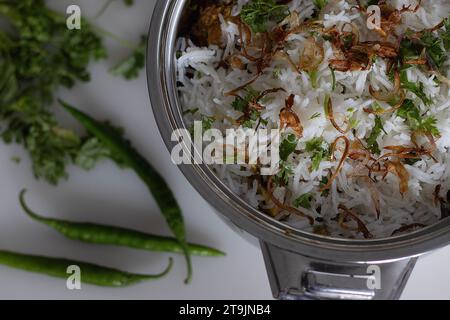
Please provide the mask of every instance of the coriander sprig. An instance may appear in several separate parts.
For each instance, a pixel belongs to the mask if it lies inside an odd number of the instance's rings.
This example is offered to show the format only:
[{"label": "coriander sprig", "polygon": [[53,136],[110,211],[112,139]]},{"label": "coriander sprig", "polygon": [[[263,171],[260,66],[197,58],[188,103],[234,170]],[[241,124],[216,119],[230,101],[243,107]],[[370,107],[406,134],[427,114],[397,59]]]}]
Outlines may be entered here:
[{"label": "coriander sprig", "polygon": [[397,112],[397,116],[406,120],[408,125],[412,131],[417,132],[428,134],[434,137],[440,137],[440,132],[437,126],[437,119],[433,116],[423,116],[421,113],[419,108],[410,100],[405,100],[402,106]]},{"label": "coriander sprig", "polygon": [[367,146],[372,153],[376,154],[380,154],[381,152],[379,145],[377,141],[378,137],[384,132],[384,127],[382,118],[380,116],[376,116],[374,122],[375,122],[374,127],[373,127],[371,132],[366,140],[367,144]]},{"label": "coriander sprig", "polygon": [[289,10],[288,6],[284,5],[277,4],[276,0],[252,0],[243,7],[240,14],[241,19],[256,33],[262,33],[268,31],[269,22],[279,23],[289,14]]}]

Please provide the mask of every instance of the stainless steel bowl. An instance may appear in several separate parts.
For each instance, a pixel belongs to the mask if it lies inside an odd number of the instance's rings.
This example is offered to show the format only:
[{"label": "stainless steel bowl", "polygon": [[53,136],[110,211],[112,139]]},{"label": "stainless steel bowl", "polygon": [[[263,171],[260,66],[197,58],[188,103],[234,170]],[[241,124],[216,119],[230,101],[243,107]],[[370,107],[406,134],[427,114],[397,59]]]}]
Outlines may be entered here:
[{"label": "stainless steel bowl", "polygon": [[[352,240],[331,238],[308,233],[291,227],[268,216],[250,206],[218,179],[207,165],[183,165],[179,168],[194,187],[226,221],[260,240],[274,297],[281,299],[298,299],[325,298],[348,299],[398,299],[418,256],[444,246],[450,243],[450,224],[447,218],[428,228],[405,235],[387,239],[371,240]],[[175,42],[179,33],[180,21],[189,0],[158,0],[151,23],[147,56],[147,66],[148,86],[152,105],[159,129],[168,149],[172,150],[175,144],[170,138],[174,129],[185,128],[176,86]]]}]

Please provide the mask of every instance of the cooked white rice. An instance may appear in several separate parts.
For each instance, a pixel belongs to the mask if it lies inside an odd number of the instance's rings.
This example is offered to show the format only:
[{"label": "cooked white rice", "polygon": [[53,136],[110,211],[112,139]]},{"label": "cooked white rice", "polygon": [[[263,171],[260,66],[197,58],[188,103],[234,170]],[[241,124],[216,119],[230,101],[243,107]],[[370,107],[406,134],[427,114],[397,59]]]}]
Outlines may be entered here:
[{"label": "cooked white rice", "polygon": [[[413,93],[407,92],[407,98],[438,119],[437,127],[441,133],[434,156],[439,162],[425,156],[414,164],[405,166],[410,175],[408,192],[402,196],[399,190],[399,178],[393,174],[388,174],[385,179],[375,183],[380,196],[381,216],[377,218],[369,187],[363,180],[354,177],[355,163],[347,160],[337,179],[333,182],[328,197],[321,196],[319,189],[321,179],[336,169],[341,154],[336,151],[336,162],[323,161],[317,171],[310,171],[311,155],[307,153],[292,154],[289,159],[293,166],[293,173],[286,187],[277,187],[274,194],[280,201],[290,204],[301,195],[311,191],[314,195],[311,209],[301,209],[325,226],[330,236],[362,239],[363,235],[353,229],[343,229],[337,221],[338,205],[343,204],[356,212],[375,238],[389,237],[396,230],[406,225],[417,224],[429,225],[441,220],[441,204],[436,205],[434,191],[441,184],[441,193],[445,198],[450,187],[450,89],[447,84],[436,85],[435,78],[417,68],[407,70],[411,82],[422,81],[426,93],[434,102],[426,107]],[[236,40],[239,36],[238,25],[222,19],[222,30],[226,44],[222,49],[216,46],[198,47],[192,42],[184,38],[180,39],[177,45],[182,54],[179,58],[177,76],[180,83],[179,92],[184,110],[198,108],[199,112],[185,117],[188,123],[205,116],[215,117],[214,127],[222,130],[237,126],[229,119],[236,120],[243,115],[231,106],[234,99],[223,94],[244,84],[253,77],[245,70],[217,68],[219,61],[236,52]],[[269,127],[278,127],[280,122],[279,116],[288,94],[295,94],[294,110],[301,120],[305,131],[296,149],[304,150],[305,142],[315,137],[323,137],[327,143],[332,143],[340,134],[331,124],[324,114],[323,102],[326,94],[331,92],[332,74],[329,68],[329,60],[333,58],[333,50],[330,42],[324,41],[325,58],[318,69],[317,89],[313,89],[308,74],[295,72],[286,62],[274,61],[251,87],[259,91],[270,88],[283,87],[287,93],[272,94],[263,104],[262,118],[269,121]],[[366,71],[336,72],[338,87],[331,95],[335,113],[351,114],[358,123],[355,134],[358,139],[366,139],[374,125],[374,116],[363,111],[375,101],[369,92],[369,84],[376,90],[393,90],[393,85],[386,73],[386,61],[378,58],[372,68]],[[224,165],[215,167],[218,176],[236,193],[242,196],[254,207],[267,210],[275,205],[259,194],[257,181],[251,181],[245,178],[252,174],[250,166]],[[424,0],[417,13],[404,13],[402,28],[410,28],[417,31],[435,26],[450,14],[450,0]],[[362,15],[351,8],[356,4],[351,0],[330,0],[323,17],[325,27],[340,26],[351,21],[360,28],[362,40],[372,40]],[[383,116],[385,133],[377,141],[381,149],[386,146],[411,144],[410,131],[404,120],[394,113]],[[315,6],[311,0],[294,0],[289,3],[290,10],[298,12],[302,21],[313,16]],[[305,39],[301,34],[289,36],[287,53],[297,62],[304,46]],[[316,230],[305,219],[291,214],[286,221],[290,225],[312,232]],[[414,6],[417,0],[394,0],[387,2],[397,8],[410,4]],[[238,0],[233,10],[233,15],[238,15],[246,0]],[[193,69],[199,76],[193,78],[186,75]],[[449,78],[450,58],[445,64]],[[320,113],[320,117],[309,120],[315,113]],[[347,137],[354,140],[353,132],[348,132]],[[279,77],[272,76],[275,70]]]}]

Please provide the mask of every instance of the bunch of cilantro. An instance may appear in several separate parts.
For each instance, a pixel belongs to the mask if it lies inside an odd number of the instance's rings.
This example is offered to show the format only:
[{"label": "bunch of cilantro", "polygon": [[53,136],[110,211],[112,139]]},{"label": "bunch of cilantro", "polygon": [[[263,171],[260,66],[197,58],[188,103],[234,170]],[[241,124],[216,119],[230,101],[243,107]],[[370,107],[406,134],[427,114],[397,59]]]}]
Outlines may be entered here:
[{"label": "bunch of cilantro", "polygon": [[[69,30],[66,26],[66,16],[50,9],[44,0],[0,1],[0,67],[0,138],[7,143],[19,143],[27,150],[31,158],[35,176],[54,184],[67,177],[66,167],[70,164],[75,164],[85,169],[92,169],[99,159],[110,156],[107,150],[94,137],[77,135],[74,131],[64,128],[59,124],[51,109],[57,90],[62,87],[71,88],[78,82],[86,82],[90,80],[88,65],[93,61],[106,58],[107,53],[98,30],[83,19],[81,30]],[[132,54],[113,69],[113,74],[129,79],[137,76],[144,63],[144,47],[141,43]],[[125,0],[125,4],[131,6],[132,2]]]}]

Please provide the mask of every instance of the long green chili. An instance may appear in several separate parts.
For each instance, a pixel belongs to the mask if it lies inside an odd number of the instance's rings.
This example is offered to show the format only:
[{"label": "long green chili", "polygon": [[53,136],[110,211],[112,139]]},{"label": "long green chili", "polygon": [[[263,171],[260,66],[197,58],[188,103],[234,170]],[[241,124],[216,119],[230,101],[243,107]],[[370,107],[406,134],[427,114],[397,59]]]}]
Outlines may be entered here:
[{"label": "long green chili", "polygon": [[100,140],[104,146],[108,148],[114,156],[117,163],[123,166],[133,169],[135,172],[147,186],[155,199],[169,227],[179,242],[182,248],[186,258],[188,273],[185,282],[190,282],[192,274],[192,268],[190,254],[187,244],[183,217],[179,206],[172,192],[161,175],[149,164],[145,158],[134,149],[130,143],[123,138],[120,134],[104,124],[96,120],[66,103],[60,100],[61,105],[78,121],[84,126],[86,130]]},{"label": "long green chili", "polygon": [[78,266],[81,272],[80,274],[81,282],[99,286],[116,287],[122,287],[136,284],[143,281],[161,278],[167,274],[171,270],[173,262],[171,257],[169,263],[165,270],[159,274],[152,275],[134,274],[115,269],[78,261],[73,261],[62,258],[54,258],[23,254],[0,250],[0,264],[14,268],[32,272],[44,274],[55,277],[67,279],[71,275],[67,272],[68,266]]},{"label": "long green chili", "polygon": [[[142,232],[111,226],[102,225],[90,223],[78,223],[43,217],[32,211],[27,205],[25,199],[26,189],[20,193],[20,204],[29,217],[36,221],[46,225],[54,229],[69,239],[81,241],[94,244],[123,246],[142,250],[168,252],[179,253],[183,253],[183,249],[177,240],[173,238],[147,234]],[[203,256],[224,256],[224,253],[216,249],[201,245],[195,244],[188,244],[189,251],[192,255]]]}]

